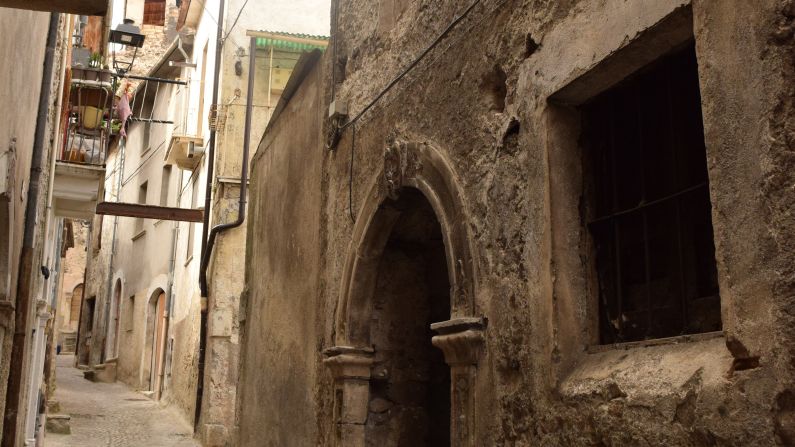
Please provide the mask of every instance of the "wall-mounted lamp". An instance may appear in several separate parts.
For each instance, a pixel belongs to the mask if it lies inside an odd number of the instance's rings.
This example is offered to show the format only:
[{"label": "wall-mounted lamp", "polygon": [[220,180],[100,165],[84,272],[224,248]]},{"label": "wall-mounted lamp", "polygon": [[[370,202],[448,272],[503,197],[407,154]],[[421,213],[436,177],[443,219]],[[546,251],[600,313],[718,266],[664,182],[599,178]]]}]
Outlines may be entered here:
[{"label": "wall-mounted lamp", "polygon": [[127,61],[121,60],[116,58],[116,50],[113,51],[113,68],[120,74],[126,74],[132,67],[137,54],[138,49],[144,45],[145,36],[140,32],[140,28],[134,25],[134,21],[130,19],[125,19],[123,23],[118,25],[115,30],[111,30],[109,37],[109,43],[118,44],[128,47],[135,47],[131,61]]}]

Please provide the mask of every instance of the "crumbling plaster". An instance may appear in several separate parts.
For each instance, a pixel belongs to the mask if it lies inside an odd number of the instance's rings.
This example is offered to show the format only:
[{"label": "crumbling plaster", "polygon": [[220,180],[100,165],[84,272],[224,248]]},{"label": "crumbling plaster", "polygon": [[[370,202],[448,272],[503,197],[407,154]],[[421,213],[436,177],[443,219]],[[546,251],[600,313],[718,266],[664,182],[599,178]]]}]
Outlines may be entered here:
[{"label": "crumbling plaster", "polygon": [[[464,208],[459,217],[468,226],[477,274],[474,314],[489,319],[475,387],[476,445],[773,445],[793,442],[793,234],[791,221],[792,185],[792,97],[793,5],[791,1],[731,2],[694,1],[691,7],[699,70],[724,332],[646,345],[595,347],[594,305],[589,302],[585,241],[577,209],[580,191],[576,109],[548,99],[610,58],[626,57],[621,50],[688,3],[683,1],[639,2],[604,1],[554,2],[511,0],[484,2],[361,120],[345,132],[336,150],[321,156],[316,112],[300,114],[300,108],[325,110],[316,82],[331,82],[330,66],[338,67],[336,93],[355,115],[470,2],[450,2],[430,8],[424,1],[407,2],[392,21],[376,21],[380,4],[361,0],[339,4],[336,61],[331,50],[325,54],[325,67],[308,77],[254,158],[247,285],[239,410],[240,445],[253,445],[262,424],[276,424],[266,435],[265,445],[333,444],[333,382],[318,353],[334,343],[336,306],[355,228],[349,216],[349,187],[356,216],[384,163],[384,151],[390,134],[437,147],[452,170]],[[278,426],[277,414],[295,421],[316,420],[316,428],[304,430],[302,439],[285,437],[295,429]],[[505,93],[504,101],[495,101],[495,92]]]}]

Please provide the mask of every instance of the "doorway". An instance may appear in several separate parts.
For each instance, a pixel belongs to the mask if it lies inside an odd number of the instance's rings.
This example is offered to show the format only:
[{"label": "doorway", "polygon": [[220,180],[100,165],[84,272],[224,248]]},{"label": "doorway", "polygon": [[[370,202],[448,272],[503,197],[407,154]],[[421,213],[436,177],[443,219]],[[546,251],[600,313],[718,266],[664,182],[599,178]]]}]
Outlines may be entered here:
[{"label": "doorway", "polygon": [[121,288],[121,280],[117,278],[115,285],[111,301],[110,316],[107,338],[107,344],[106,359],[112,359],[117,358],[118,354],[118,340],[119,334],[120,312]]},{"label": "doorway", "polygon": [[95,306],[96,297],[91,297],[86,299],[83,308],[80,335],[80,345],[79,350],[80,354],[78,363],[81,365],[89,365],[91,349]]},{"label": "doorway", "polygon": [[444,243],[440,224],[430,204],[417,189],[402,190],[399,200],[387,200],[383,205],[400,214],[392,228],[379,262],[373,292],[370,337],[375,353],[370,384],[368,415],[365,430],[365,445],[370,446],[450,446],[450,369],[446,363],[442,351],[432,345],[431,323],[448,320],[450,316],[450,288]]},{"label": "doorway", "polygon": [[148,384],[149,382],[149,391],[153,392],[153,398],[158,401],[162,393],[164,372],[164,356],[167,331],[166,296],[162,289],[158,289],[152,296],[149,303],[149,309],[148,328],[147,333],[148,337],[147,350],[150,354]]}]

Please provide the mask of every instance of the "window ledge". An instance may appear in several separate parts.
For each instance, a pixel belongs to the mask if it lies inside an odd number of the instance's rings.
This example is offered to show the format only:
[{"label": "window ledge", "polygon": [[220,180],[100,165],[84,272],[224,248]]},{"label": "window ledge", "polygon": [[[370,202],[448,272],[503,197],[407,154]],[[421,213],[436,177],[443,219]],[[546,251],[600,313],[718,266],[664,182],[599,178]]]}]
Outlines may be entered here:
[{"label": "window ledge", "polygon": [[671,337],[630,342],[618,343],[602,345],[592,345],[587,348],[587,352],[590,354],[615,350],[628,350],[638,348],[666,345],[672,345],[686,343],[690,343],[724,337],[723,331],[714,331],[705,333],[684,335]]},{"label": "window ledge", "polygon": [[[162,223],[166,221],[162,219],[158,219],[160,220],[156,220],[153,225],[157,227],[158,226]],[[162,204],[161,206],[163,206]]]},{"label": "window ledge", "polygon": [[719,388],[725,385],[725,375],[732,365],[733,357],[726,347],[724,338],[713,333],[658,340],[652,342],[669,342],[652,345],[637,345],[642,342],[622,344],[619,348],[607,349],[585,355],[564,379],[560,382],[559,391],[563,397],[575,399],[598,395],[607,395],[611,398],[623,397],[631,401],[642,402],[652,402],[678,394],[693,377],[699,376],[704,386]]},{"label": "window ledge", "polygon": [[132,241],[135,241],[139,239],[145,235],[146,234],[146,230],[144,229],[142,230],[141,230],[132,237]]}]

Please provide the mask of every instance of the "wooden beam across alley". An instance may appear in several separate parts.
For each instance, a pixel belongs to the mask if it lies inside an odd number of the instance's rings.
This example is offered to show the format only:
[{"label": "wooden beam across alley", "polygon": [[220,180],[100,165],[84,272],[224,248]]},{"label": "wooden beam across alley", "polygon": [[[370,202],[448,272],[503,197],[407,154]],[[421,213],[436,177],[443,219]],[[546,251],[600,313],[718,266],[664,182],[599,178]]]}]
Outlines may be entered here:
[{"label": "wooden beam across alley", "polygon": [[190,222],[203,222],[203,210],[199,209],[192,209],[169,207],[154,206],[130,203],[102,202],[96,205],[96,214],[101,215],[110,215],[128,217],[145,218],[161,220],[181,221]]},{"label": "wooden beam across alley", "polygon": [[84,15],[93,16],[106,16],[108,9],[108,0],[0,0],[0,7],[56,12]]}]

